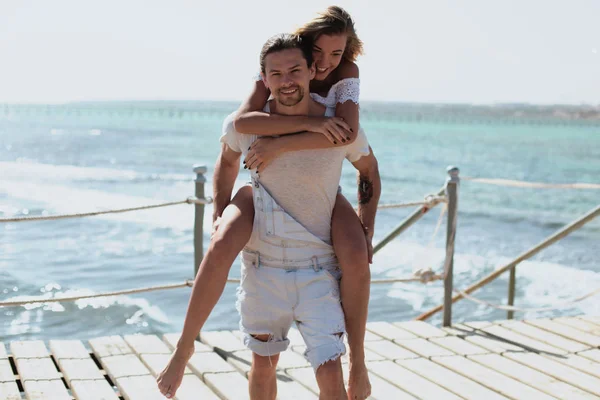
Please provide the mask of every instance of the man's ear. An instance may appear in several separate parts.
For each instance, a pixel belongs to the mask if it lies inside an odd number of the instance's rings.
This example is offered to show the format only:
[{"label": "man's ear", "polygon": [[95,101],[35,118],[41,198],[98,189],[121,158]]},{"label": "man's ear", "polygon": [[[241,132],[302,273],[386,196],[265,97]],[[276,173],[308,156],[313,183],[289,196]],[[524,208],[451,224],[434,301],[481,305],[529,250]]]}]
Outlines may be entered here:
[{"label": "man's ear", "polygon": [[316,64],[314,61],[309,68],[310,78],[310,80],[313,80],[316,74]]},{"label": "man's ear", "polygon": [[269,85],[268,85],[266,77],[264,72],[261,71],[260,75],[264,84],[266,88],[270,90]]}]

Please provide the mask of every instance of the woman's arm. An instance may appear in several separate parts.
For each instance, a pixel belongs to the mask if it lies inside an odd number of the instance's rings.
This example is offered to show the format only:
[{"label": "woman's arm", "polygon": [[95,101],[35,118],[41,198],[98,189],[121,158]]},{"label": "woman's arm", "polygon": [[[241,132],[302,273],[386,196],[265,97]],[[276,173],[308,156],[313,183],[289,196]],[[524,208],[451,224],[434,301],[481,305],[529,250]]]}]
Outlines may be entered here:
[{"label": "woman's arm", "polygon": [[253,89],[250,95],[241,105],[237,112],[234,121],[234,127],[237,132],[244,134],[253,134],[259,136],[267,136],[284,135],[306,131],[319,133],[323,135],[333,143],[340,141],[344,143],[348,141],[347,138],[352,136],[352,132],[349,132],[350,128],[342,118],[315,117],[301,116],[287,116],[269,113],[262,111],[270,95],[270,91],[267,89],[262,80],[255,82]]},{"label": "woman's arm", "polygon": [[298,116],[286,117],[279,115],[264,112],[263,110],[270,96],[270,91],[264,84],[263,80],[256,80],[252,91],[249,96],[240,106],[236,114],[234,121],[234,127],[237,132],[244,134],[253,134],[261,136],[269,136],[293,133],[306,130],[306,120],[309,118],[305,116]]},{"label": "woman's arm", "polygon": [[[350,142],[352,142],[356,139],[359,128],[359,103],[358,105],[359,90],[358,81],[353,82],[350,81],[340,84],[345,85],[345,89],[339,87],[335,89],[340,89],[345,93],[336,93],[337,102],[335,116],[343,119],[349,126],[351,130]],[[344,79],[359,78],[359,68],[354,62],[343,62],[338,68],[337,74],[338,76],[338,82],[344,80]]]},{"label": "woman's arm", "polygon": [[283,136],[278,138],[264,137],[253,142],[244,160],[245,169],[257,169],[257,172],[262,171],[276,158],[286,152],[303,150],[320,149],[341,146],[345,146],[345,143],[341,143],[333,144],[321,134],[309,132]]}]

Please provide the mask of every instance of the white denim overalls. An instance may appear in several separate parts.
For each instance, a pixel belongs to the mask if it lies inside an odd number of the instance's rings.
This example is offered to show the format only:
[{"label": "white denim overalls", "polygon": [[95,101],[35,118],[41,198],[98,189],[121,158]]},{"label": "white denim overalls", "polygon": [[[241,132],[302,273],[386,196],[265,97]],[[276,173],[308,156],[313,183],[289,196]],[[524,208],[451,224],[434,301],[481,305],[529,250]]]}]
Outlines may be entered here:
[{"label": "white denim overalls", "polygon": [[[339,265],[332,246],[314,235],[281,208],[260,182],[257,175],[253,172],[252,185],[255,214],[252,235],[247,245],[242,252],[242,277],[238,293],[237,308],[241,315],[240,328],[244,334],[244,342],[249,349],[262,356],[274,355],[286,350],[289,344],[287,336],[292,323],[296,322],[307,346],[305,355],[315,370],[324,363],[337,358],[346,352],[342,337],[345,332],[344,316],[339,297]],[[252,335],[269,335],[269,340],[265,342],[255,339]]]}]

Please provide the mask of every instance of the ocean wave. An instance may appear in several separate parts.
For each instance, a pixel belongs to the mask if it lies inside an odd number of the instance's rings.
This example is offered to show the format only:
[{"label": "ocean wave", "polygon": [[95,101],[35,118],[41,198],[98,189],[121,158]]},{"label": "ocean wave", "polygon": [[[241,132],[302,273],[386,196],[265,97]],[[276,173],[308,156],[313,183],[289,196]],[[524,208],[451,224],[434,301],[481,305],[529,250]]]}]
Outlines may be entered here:
[{"label": "ocean wave", "polygon": [[174,174],[142,173],[130,170],[126,170],[94,167],[84,167],[78,166],[45,164],[34,162],[27,160],[12,162],[0,162],[0,169],[4,175],[2,179],[50,182],[85,182],[118,183],[123,182],[128,183],[167,182],[178,182],[191,181],[195,178],[192,173],[188,174]]},{"label": "ocean wave", "polygon": [[[575,267],[546,261],[527,260],[520,263],[517,269],[517,289],[516,304],[524,308],[537,308],[563,303],[600,288],[600,272]],[[446,249],[426,247],[416,243],[395,243],[385,248],[375,256],[373,267],[373,279],[382,277],[389,278],[397,278],[409,276],[413,270],[430,267],[437,272],[442,272]],[[484,256],[472,254],[459,253],[454,256],[454,287],[463,289],[476,282],[495,270],[511,261],[510,257],[498,256]],[[388,297],[399,299],[415,313],[424,311],[424,306],[433,306],[441,303],[443,298],[443,285],[440,281],[426,285],[415,283],[396,283],[389,286],[386,293]],[[475,297],[481,297],[494,304],[506,303],[508,273],[505,273],[490,285],[474,293]],[[532,312],[525,313],[525,317],[531,318],[543,315],[554,315],[570,309],[580,313],[595,314],[600,313],[600,302],[594,297],[558,310],[544,313]],[[498,312],[495,309],[477,305],[477,317],[488,318]],[[459,318],[468,319],[458,313]]]}]

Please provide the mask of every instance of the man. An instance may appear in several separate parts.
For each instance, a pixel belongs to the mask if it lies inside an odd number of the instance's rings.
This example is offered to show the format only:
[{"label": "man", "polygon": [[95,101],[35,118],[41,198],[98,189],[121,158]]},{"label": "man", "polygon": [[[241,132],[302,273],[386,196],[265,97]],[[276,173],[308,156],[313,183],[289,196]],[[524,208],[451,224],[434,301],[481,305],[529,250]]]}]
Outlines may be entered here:
[{"label": "man", "polygon": [[[267,168],[252,171],[254,217],[252,234],[242,253],[242,276],[238,300],[244,343],[254,353],[250,376],[250,398],[255,399],[275,399],[277,390],[275,372],[279,354],[288,347],[287,334],[293,322],[297,323],[307,346],[306,356],[314,368],[322,399],[346,399],[340,357],[346,351],[343,341],[344,317],[339,298],[339,268],[330,242],[331,216],[339,183],[343,159],[348,158],[361,174],[361,178],[372,183],[372,201],[361,202],[361,207],[371,208],[364,213],[374,215],[380,190],[380,183],[376,161],[363,134],[350,145],[284,153],[273,160]],[[310,47],[292,35],[282,35],[269,39],[261,53],[261,68],[264,81],[275,98],[267,104],[266,112],[290,115],[332,116],[335,112],[315,102],[309,96],[309,84],[315,73]],[[254,135],[242,135],[235,132],[231,118],[224,124],[223,147],[215,172],[215,209],[224,210],[224,201],[229,201],[233,184],[239,171],[239,161],[257,139]],[[164,394],[168,387],[161,387],[159,378],[159,386]],[[288,140],[283,137],[272,140]],[[194,292],[190,304],[194,303]]]}]

